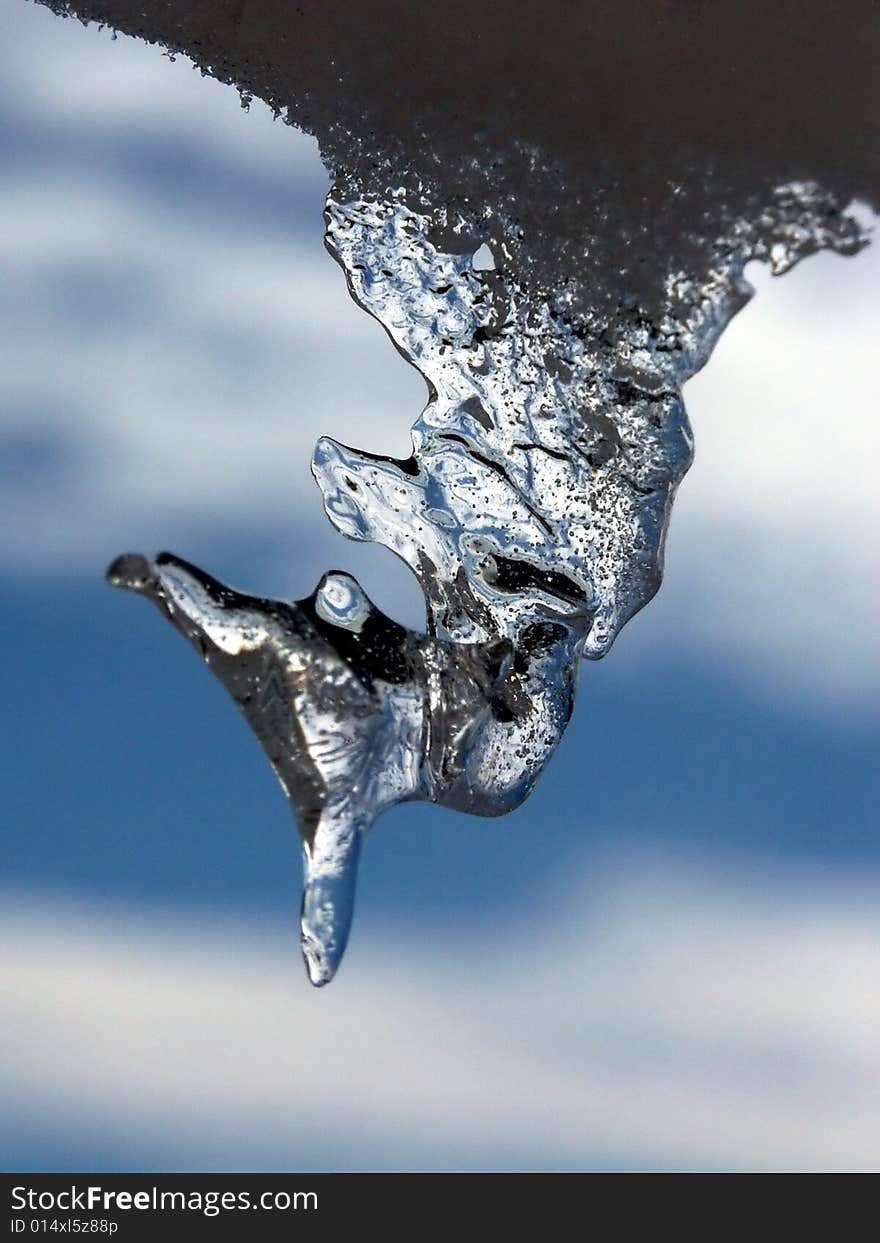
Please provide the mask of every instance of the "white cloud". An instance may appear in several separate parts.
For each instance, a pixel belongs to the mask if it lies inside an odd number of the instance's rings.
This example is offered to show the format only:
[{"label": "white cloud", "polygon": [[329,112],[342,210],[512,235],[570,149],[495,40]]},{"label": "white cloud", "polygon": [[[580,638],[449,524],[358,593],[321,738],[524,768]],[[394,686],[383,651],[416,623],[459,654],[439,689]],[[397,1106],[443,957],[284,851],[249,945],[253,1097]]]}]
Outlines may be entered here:
[{"label": "white cloud", "polygon": [[86,128],[98,135],[111,135],[123,131],[195,143],[200,149],[237,163],[247,173],[271,170],[306,151],[316,153],[316,140],[269,123],[270,110],[257,100],[250,107],[260,127],[242,125],[243,110],[237,93],[201,73],[183,56],[172,61],[161,49],[124,36],[117,39],[111,29],[60,18],[45,7],[22,0],[0,0],[0,62],[5,116],[26,118],[72,131]]},{"label": "white cloud", "polygon": [[685,1168],[873,1169],[880,1118],[877,963],[880,940],[877,894],[850,877],[808,877],[784,884],[744,872],[721,876],[682,862],[621,856],[583,889],[548,902],[540,928],[498,929],[491,944],[477,944],[461,932],[444,946],[396,936],[358,936],[337,982],[319,994],[308,988],[299,964],[293,928],[34,899],[5,902],[0,937],[12,952],[3,964],[2,1058],[11,1088],[9,1119],[50,1117],[56,1133],[70,1132],[72,1149],[115,1133],[142,1136],[145,1163],[169,1169],[168,1160],[219,1168],[395,1168],[573,1168],[603,1165]]},{"label": "white cloud", "polygon": [[695,433],[697,458],[681,489],[673,516],[664,589],[643,620],[642,636],[650,644],[649,628],[656,625],[658,638],[699,649],[810,700],[875,709],[880,688],[880,648],[876,641],[880,599],[880,557],[876,536],[880,511],[880,381],[875,362],[880,313],[876,295],[880,278],[880,249],[874,246],[854,260],[820,253],[777,281],[755,264],[749,274],[758,291],[753,302],[730,324],[707,367],[685,387]]}]

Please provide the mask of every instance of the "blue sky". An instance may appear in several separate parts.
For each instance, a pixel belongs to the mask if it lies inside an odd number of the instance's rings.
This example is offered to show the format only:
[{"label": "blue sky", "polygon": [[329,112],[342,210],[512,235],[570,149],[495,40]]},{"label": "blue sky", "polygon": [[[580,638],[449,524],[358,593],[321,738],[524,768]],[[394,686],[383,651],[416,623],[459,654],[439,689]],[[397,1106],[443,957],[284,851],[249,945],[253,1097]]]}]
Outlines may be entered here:
[{"label": "blue sky", "polygon": [[2,1062],[7,1100],[0,1122],[2,1168],[872,1168],[880,1122],[880,837],[877,832],[878,685],[876,528],[878,256],[816,256],[779,282],[755,272],[758,296],[730,328],[709,366],[686,390],[698,451],[674,513],[664,588],[601,664],[586,666],[575,721],[531,802],[501,822],[479,822],[425,807],[398,808],[379,825],[366,850],[352,944],[337,982],[318,995],[307,986],[297,952],[298,844],[281,792],[225,693],[152,609],[103,585],[103,566],[120,550],[172,548],[246,590],[301,597],[330,565],[355,571],[380,605],[403,621],[418,622],[418,590],[387,552],[345,543],[328,526],[307,467],[318,434],[404,456],[425,385],[349,297],[321,242],[324,174],[314,143],[156,50],[60,19],[21,0],[0,0],[0,245],[4,278],[0,290],[0,585],[7,652],[2,887]]}]

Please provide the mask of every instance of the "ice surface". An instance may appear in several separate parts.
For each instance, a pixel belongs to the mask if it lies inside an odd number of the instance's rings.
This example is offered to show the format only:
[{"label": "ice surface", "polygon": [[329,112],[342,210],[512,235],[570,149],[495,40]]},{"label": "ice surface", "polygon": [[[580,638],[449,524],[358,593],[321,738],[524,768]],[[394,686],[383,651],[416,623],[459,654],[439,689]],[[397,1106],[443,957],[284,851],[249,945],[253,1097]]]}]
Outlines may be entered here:
[{"label": "ice surface", "polygon": [[637,312],[615,323],[572,321],[563,291],[535,296],[484,254],[442,252],[432,242],[436,221],[409,206],[400,190],[380,200],[328,198],[326,242],[344,270],[354,299],[382,323],[398,348],[423,373],[431,398],[412,430],[412,457],[399,461],[320,439],[311,466],[331,522],[348,538],[384,543],[412,568],[426,596],[428,633],[407,630],[376,610],[355,580],[343,573],[326,574],[311,597],[289,604],[242,595],[172,554],[120,557],[107,571],[111,583],[148,595],[184,634],[229,690],[259,739],[296,813],[304,849],[302,948],[311,982],[322,986],[335,975],[349,936],[361,843],[380,812],[402,801],[422,799],[481,816],[503,815],[527,798],[570,720],[581,657],[601,658],[621,628],[655,593],[661,580],[664,542],[675,490],[692,459],[692,439],[680,387],[706,359],[720,331],[750,294],[741,272],[747,259],[766,258],[779,272],[822,244],[849,251],[861,244],[858,226],[811,184],[780,187],[754,222],[743,221],[717,245],[715,266],[701,277],[670,272],[663,315],[655,322]]}]

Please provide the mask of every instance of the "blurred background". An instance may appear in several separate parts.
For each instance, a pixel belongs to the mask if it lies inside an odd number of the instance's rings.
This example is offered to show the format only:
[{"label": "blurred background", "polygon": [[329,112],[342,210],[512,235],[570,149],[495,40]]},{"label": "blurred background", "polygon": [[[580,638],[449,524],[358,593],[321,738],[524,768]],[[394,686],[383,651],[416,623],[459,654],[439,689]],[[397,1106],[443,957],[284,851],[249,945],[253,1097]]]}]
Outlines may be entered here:
[{"label": "blurred background", "polygon": [[301,598],[327,567],[353,570],[382,609],[413,625],[423,620],[416,582],[388,551],[349,544],[329,528],[308,465],[317,435],[404,457],[426,387],[355,304],[322,244],[322,205],[328,182],[315,144],[178,59],[17,0],[0,0],[0,614],[4,651],[0,1040],[5,1104],[0,1112],[0,1169],[19,1170],[876,1169],[880,1161],[880,926],[878,554],[878,249],[849,260],[821,253],[778,281],[750,270],[758,295],[729,328],[707,369],[685,387],[698,450],[673,514],[664,588],[600,664],[585,666],[575,721],[535,795],[517,814],[489,823],[422,806],[397,809],[381,821],[366,850],[353,938],[337,982],[318,993],[307,984],[298,951],[299,845],[281,790],[225,692],[154,610],[103,585],[103,567],[119,551],[172,549],[246,591]]}]

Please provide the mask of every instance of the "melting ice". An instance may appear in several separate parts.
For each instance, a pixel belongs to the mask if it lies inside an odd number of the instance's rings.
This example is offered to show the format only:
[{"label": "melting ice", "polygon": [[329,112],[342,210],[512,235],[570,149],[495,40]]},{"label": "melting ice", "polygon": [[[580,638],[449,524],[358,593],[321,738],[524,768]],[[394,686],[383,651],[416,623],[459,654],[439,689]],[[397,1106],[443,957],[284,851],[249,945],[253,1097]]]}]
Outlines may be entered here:
[{"label": "melting ice", "polygon": [[328,572],[309,597],[290,604],[241,594],[173,554],[120,556],[107,571],[111,583],[150,597],[219,677],[249,721],[291,802],[304,846],[302,948],[310,980],[323,986],[339,967],[351,926],[359,856],[366,835],[382,811],[405,800],[426,800],[478,816],[502,816],[528,797],[570,720],[582,657],[601,659],[626,621],[649,601],[661,582],[665,536],[676,487],[691,463],[693,444],[680,386],[705,362],[722,329],[751,293],[741,273],[748,259],[765,259],[779,273],[821,245],[851,254],[864,240],[855,221],[811,183],[780,186],[761,209],[718,238],[706,270],[668,272],[663,307],[651,317],[624,300],[614,315],[573,313],[567,288],[536,291],[518,282],[495,251],[439,248],[435,238],[452,234],[437,211],[397,190],[380,197],[350,197],[332,190],[326,205],[327,246],[342,266],[355,301],[377,318],[427,382],[431,398],[413,428],[411,457],[398,461],[322,439],[311,463],[329,520],[345,537],[382,543],[406,562],[420,581],[427,607],[427,633],[407,629],[381,614],[350,575]]}]

